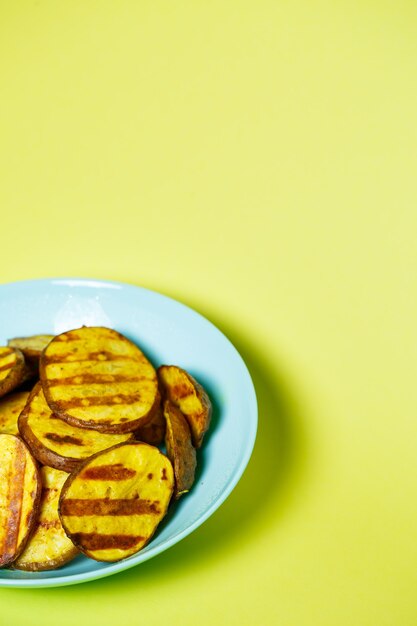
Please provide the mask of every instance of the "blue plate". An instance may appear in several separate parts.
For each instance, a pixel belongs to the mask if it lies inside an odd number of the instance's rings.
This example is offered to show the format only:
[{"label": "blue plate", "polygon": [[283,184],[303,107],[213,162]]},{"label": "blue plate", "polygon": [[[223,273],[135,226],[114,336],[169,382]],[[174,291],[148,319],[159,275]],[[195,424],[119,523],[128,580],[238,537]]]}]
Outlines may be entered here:
[{"label": "blue plate", "polygon": [[257,420],[257,407],[254,387],[244,362],[229,340],[208,320],[179,302],[147,289],[121,283],[93,280],[65,278],[17,282],[0,286],[0,345],[4,345],[8,338],[43,333],[57,334],[82,325],[101,325],[115,328],[137,343],[156,366],[163,364],[177,364],[186,369],[205,386],[212,399],[214,408],[212,425],[198,456],[197,479],[190,493],[172,507],[149,544],[136,555],[116,563],[100,563],[82,556],[57,570],[35,573],[0,569],[0,586],[19,587],[48,587],[73,584],[104,577],[132,567],[162,552],[188,535],[206,520],[224,501],[236,485],[249,460],[256,436]]}]

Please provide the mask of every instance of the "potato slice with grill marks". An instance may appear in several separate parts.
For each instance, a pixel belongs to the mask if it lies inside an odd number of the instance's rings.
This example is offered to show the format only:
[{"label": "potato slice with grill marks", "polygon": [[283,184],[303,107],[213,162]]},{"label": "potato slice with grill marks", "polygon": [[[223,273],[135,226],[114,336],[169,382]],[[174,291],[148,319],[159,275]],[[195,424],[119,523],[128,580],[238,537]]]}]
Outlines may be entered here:
[{"label": "potato slice with grill marks", "polygon": [[1,460],[0,469],[0,567],[7,566],[17,558],[24,548],[36,521],[39,508],[41,492],[41,480],[36,463],[23,441],[19,437],[9,434],[0,434],[0,456]]},{"label": "potato slice with grill marks", "polygon": [[118,443],[126,442],[134,437],[133,433],[112,434],[102,433],[96,430],[81,428],[71,425],[55,416],[50,409],[46,402],[41,384],[39,382],[34,388],[25,407],[18,420],[18,426],[21,435],[31,450],[33,455],[42,463],[56,469],[71,472],[79,466],[82,461],[99,451],[113,446]]},{"label": "potato slice with grill marks", "polygon": [[53,412],[64,420],[73,425],[113,433],[131,432],[150,421],[160,401],[156,373],[153,367],[138,347],[121,334],[111,329],[103,327],[84,327],[56,336],[43,351],[40,361],[40,375],[47,402]]},{"label": "potato slice with grill marks", "polygon": [[25,337],[18,337],[9,339],[7,343],[8,346],[19,349],[23,354],[28,364],[37,372],[39,364],[40,357],[43,350],[53,338],[55,335],[44,334],[40,335],[36,335]]},{"label": "potato slice with grill marks", "polygon": [[29,395],[29,391],[21,392],[14,392],[0,399],[0,433],[19,435],[18,424],[18,418],[25,406]]},{"label": "potato slice with grill marks", "polygon": [[27,373],[27,369],[24,357],[20,350],[10,347],[0,347],[0,397],[11,391],[17,387],[26,379]]},{"label": "potato slice with grill marks", "polygon": [[173,402],[181,411],[187,420],[190,427],[193,443],[196,448],[201,447],[204,436],[209,427],[212,413],[212,408],[210,400],[205,390],[189,373],[177,366],[173,365],[164,365],[158,368],[157,372],[163,395]]},{"label": "potato slice with grill marks", "polygon": [[192,444],[190,429],[187,421],[179,409],[171,402],[171,401],[166,400],[164,404],[164,416],[166,420],[166,433],[165,437],[167,454],[173,465],[175,480],[175,488],[174,497],[177,499],[189,491],[194,481],[196,465],[196,451]]},{"label": "potato slice with grill marks", "polygon": [[67,534],[78,548],[88,556],[99,561],[116,561],[127,557],[139,551],[148,543],[166,512],[171,498],[174,486],[174,477],[171,462],[158,448],[139,442],[119,444],[88,459],[67,479],[60,497],[59,512],[62,524]]},{"label": "potato slice with grill marks", "polygon": [[40,470],[43,485],[39,516],[35,524],[34,530],[23,552],[12,564],[13,569],[18,569],[28,571],[38,571],[56,569],[74,558],[79,552],[65,532],[60,521],[58,513],[58,504],[62,486],[68,477],[68,473],[44,466]]}]

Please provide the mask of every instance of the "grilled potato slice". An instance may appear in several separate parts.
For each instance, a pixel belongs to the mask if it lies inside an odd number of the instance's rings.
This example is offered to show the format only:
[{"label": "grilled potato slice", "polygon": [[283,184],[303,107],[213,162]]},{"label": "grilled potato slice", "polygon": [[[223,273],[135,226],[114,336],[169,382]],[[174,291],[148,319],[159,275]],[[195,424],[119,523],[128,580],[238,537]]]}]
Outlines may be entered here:
[{"label": "grilled potato slice", "polygon": [[78,550],[67,536],[61,524],[58,513],[58,503],[62,487],[69,474],[46,466],[40,469],[42,484],[42,495],[39,515],[32,534],[23,552],[12,564],[13,569],[17,569],[29,571],[38,571],[56,569],[71,560],[78,554]]},{"label": "grilled potato slice", "polygon": [[23,354],[28,364],[37,372],[39,363],[40,356],[43,350],[53,338],[55,335],[44,334],[42,335],[37,335],[25,337],[18,337],[7,340],[8,346],[19,349]]},{"label": "grilled potato slice", "polygon": [[139,442],[131,442],[117,445],[99,453],[88,459],[67,479],[60,496],[59,511],[62,524],[67,534],[78,548],[88,556],[99,561],[116,561],[134,554],[147,544],[167,510],[174,487],[174,478],[172,465],[168,458],[160,452],[158,448]]},{"label": "grilled potato slice", "polygon": [[172,402],[179,408],[186,418],[190,427],[192,437],[193,445],[197,448],[201,447],[204,436],[209,427],[212,413],[212,408],[210,400],[205,390],[189,373],[177,366],[171,365],[162,365],[157,371],[163,393]]},{"label": "grilled potato slice", "polygon": [[113,433],[132,432],[152,419],[154,411],[160,402],[156,373],[153,367],[140,350],[124,336],[111,329],[102,327],[84,327],[57,335],[45,348],[40,360],[40,373],[42,384],[47,402],[53,412],[64,420],[73,425]]},{"label": "grilled potato slice", "polygon": [[0,568],[8,565],[16,559],[23,550],[35,523],[39,508],[41,492],[41,480],[36,463],[23,441],[18,437],[11,434],[0,434]]},{"label": "grilled potato slice", "polygon": [[75,427],[56,417],[51,411],[45,399],[41,384],[37,383],[34,388],[25,407],[18,420],[18,426],[21,435],[31,450],[33,455],[42,463],[56,469],[70,472],[77,468],[83,460],[97,452],[123,442],[133,439],[133,433],[115,434],[108,434],[89,429]]},{"label": "grilled potato slice", "polygon": [[24,357],[20,350],[10,347],[0,347],[0,397],[11,391],[20,385],[26,378],[27,370]]},{"label": "grilled potato slice", "polygon": [[196,465],[196,451],[192,444],[190,429],[187,421],[179,409],[170,401],[166,400],[164,404],[164,416],[166,420],[166,433],[165,438],[167,454],[173,465],[175,480],[175,487],[174,496],[176,500],[182,495],[189,491],[194,481]]},{"label": "grilled potato slice", "polygon": [[26,403],[29,396],[29,392],[25,392],[15,392],[0,399],[0,433],[19,435],[18,424],[18,418]]},{"label": "grilled potato slice", "polygon": [[136,431],[135,434],[136,439],[145,443],[158,446],[163,443],[165,435],[166,423],[161,406],[159,406],[150,422]]}]

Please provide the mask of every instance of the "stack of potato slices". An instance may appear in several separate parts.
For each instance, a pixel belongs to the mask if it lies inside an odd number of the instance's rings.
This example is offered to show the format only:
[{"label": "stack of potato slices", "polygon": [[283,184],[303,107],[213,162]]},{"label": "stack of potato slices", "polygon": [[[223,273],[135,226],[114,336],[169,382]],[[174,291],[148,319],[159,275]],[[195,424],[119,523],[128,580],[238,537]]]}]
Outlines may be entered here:
[{"label": "stack of potato slices", "polygon": [[162,365],[157,371],[138,347],[126,337],[111,328],[85,326],[54,336],[49,334],[9,339],[8,346],[0,347],[0,452],[3,462],[0,472],[0,566],[31,571],[59,568],[81,552],[95,560],[112,562],[131,556],[149,542],[172,502],[190,490],[194,482],[197,460],[196,448],[201,446],[211,418],[211,403],[205,390],[189,373],[175,365]]}]

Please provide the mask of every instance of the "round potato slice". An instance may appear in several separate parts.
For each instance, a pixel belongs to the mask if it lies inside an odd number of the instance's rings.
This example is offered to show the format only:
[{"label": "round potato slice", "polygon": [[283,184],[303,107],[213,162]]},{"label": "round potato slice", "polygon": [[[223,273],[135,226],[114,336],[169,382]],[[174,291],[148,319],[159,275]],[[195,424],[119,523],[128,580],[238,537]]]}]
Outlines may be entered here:
[{"label": "round potato slice", "polygon": [[79,466],[82,461],[99,451],[109,448],[118,443],[122,443],[134,438],[133,433],[113,434],[102,433],[98,431],[73,426],[56,417],[51,411],[45,399],[41,384],[39,382],[34,388],[24,409],[19,417],[18,424],[20,433],[34,455],[41,463],[66,472],[71,472]]},{"label": "round potato slice", "polygon": [[0,456],[1,460],[0,469],[0,567],[4,567],[14,561],[23,550],[35,523],[39,508],[42,484],[36,463],[23,441],[19,437],[9,434],[0,434]]},{"label": "round potato slice", "polygon": [[209,397],[204,389],[189,373],[177,366],[173,365],[162,365],[157,371],[160,382],[163,395],[179,408],[184,415],[190,427],[192,437],[193,445],[197,448],[201,447],[204,436],[209,427],[212,413],[212,406]]},{"label": "round potato slice", "polygon": [[160,402],[156,372],[139,348],[125,337],[112,329],[101,327],[84,327],[57,335],[47,346],[41,356],[40,363],[40,376],[47,403],[55,414],[72,425],[99,430],[103,432],[112,433],[132,432],[152,419],[153,414]]},{"label": "round potato slice", "polygon": [[24,392],[15,392],[0,399],[0,433],[19,435],[18,424],[18,418],[26,403],[30,393],[26,391]]},{"label": "round potato slice", "polygon": [[138,442],[117,445],[88,459],[67,479],[60,496],[59,511],[62,524],[67,534],[78,548],[88,556],[99,561],[116,561],[127,557],[137,552],[148,543],[166,512],[173,492],[174,482],[173,468],[168,458],[160,452],[158,448]]},{"label": "round potato slice", "polygon": [[39,515],[32,534],[22,553],[12,564],[13,569],[17,569],[29,571],[38,571],[56,569],[74,558],[79,552],[65,532],[61,524],[58,513],[58,504],[62,486],[68,477],[68,473],[44,466],[40,470],[42,485],[42,495]]},{"label": "round potato slice", "polygon": [[24,357],[20,350],[10,347],[0,347],[0,397],[11,391],[20,385],[27,378],[27,369]]}]

